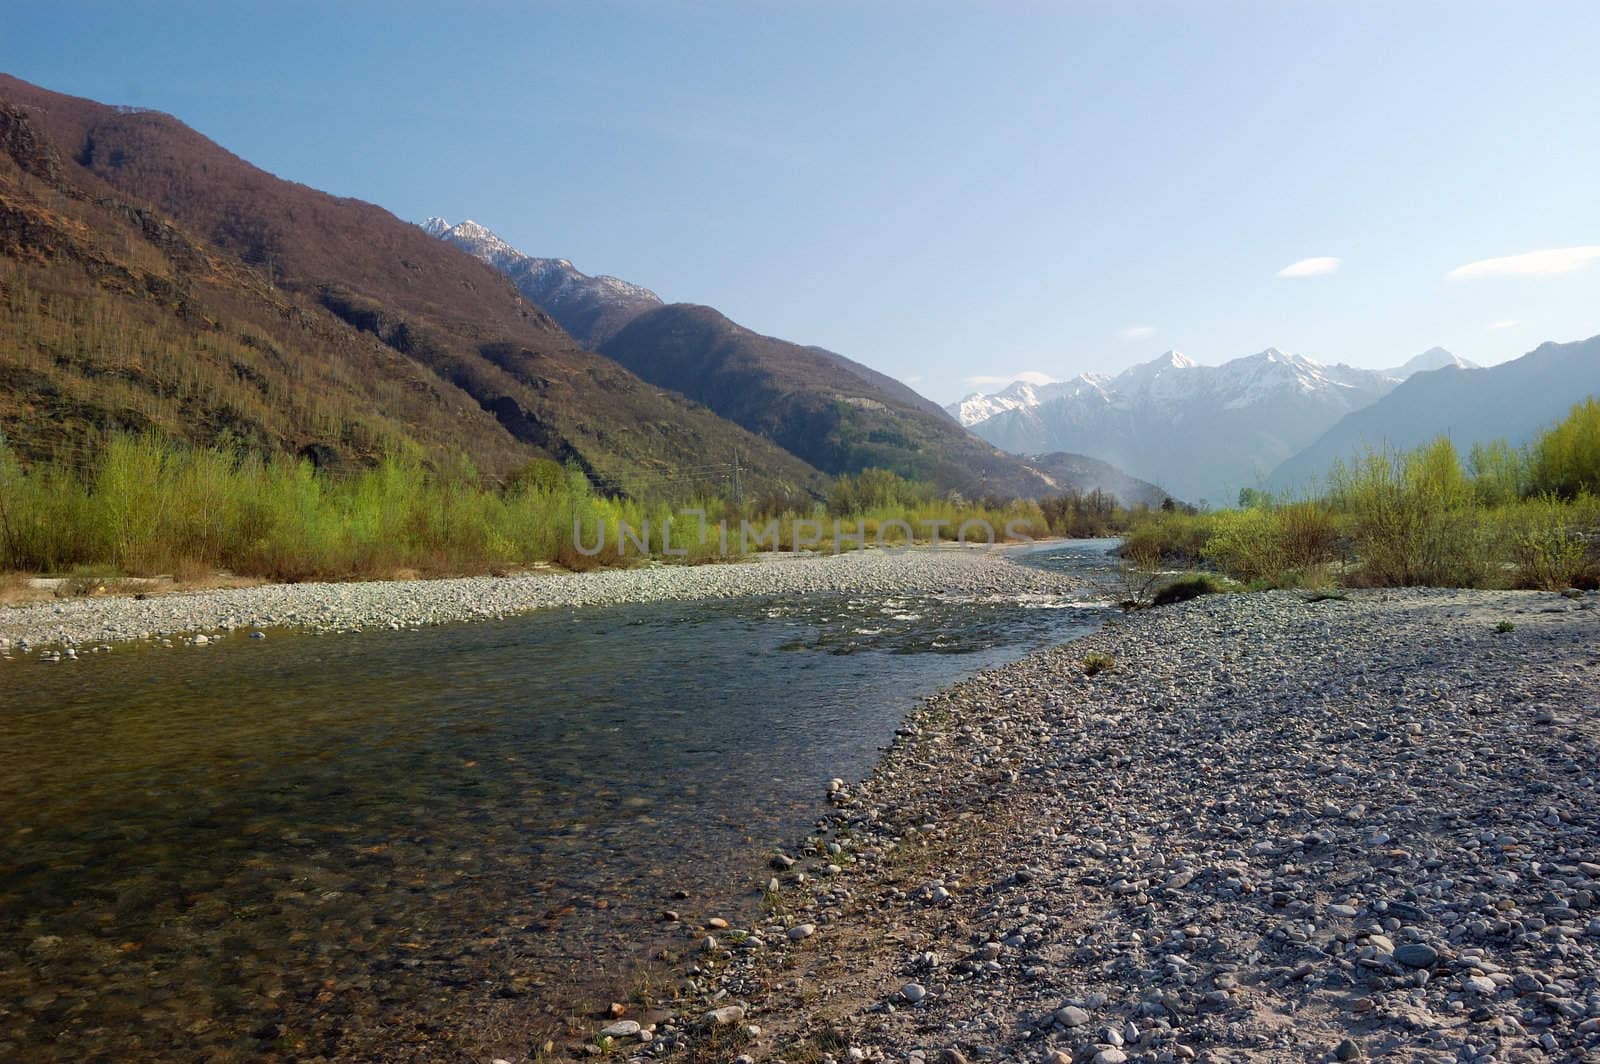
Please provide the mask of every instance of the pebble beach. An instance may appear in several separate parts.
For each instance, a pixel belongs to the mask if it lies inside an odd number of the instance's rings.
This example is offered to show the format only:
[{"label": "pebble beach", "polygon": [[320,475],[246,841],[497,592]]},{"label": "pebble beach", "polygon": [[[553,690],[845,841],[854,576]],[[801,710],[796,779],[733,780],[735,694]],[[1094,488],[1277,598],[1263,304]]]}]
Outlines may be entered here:
[{"label": "pebble beach", "polygon": [[143,598],[121,595],[76,598],[0,609],[0,651],[51,648],[62,650],[176,636],[195,637],[284,627],[319,632],[382,628],[411,628],[504,617],[543,609],[751,597],[788,597],[822,593],[897,594],[937,593],[988,594],[1059,594],[1072,589],[1068,579],[1015,563],[1008,549],[919,549],[901,551],[873,550],[830,555],[763,554],[753,561],[695,566],[659,564],[586,573],[542,572],[504,577],[329,583],[276,584],[245,588],[180,592]]},{"label": "pebble beach", "polygon": [[[933,696],[906,724],[871,779],[830,783],[835,810],[808,839],[774,858],[768,919],[689,944],[681,1042],[696,1047],[690,1059],[928,1062],[1015,1060],[1046,1064],[1386,1059],[1435,1062],[1600,1061],[1600,595],[1408,590],[1315,596],[1292,592],[1222,595],[1128,616],[1091,635],[978,677]],[[672,1037],[644,1033],[638,1059],[671,1053]]]}]

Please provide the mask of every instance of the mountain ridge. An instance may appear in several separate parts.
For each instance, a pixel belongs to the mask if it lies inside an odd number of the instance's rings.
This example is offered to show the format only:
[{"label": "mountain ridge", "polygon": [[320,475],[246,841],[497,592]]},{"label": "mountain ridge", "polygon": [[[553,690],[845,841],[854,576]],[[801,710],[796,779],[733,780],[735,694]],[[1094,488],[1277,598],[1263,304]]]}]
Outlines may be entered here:
[{"label": "mountain ridge", "polygon": [[[1056,489],[1052,479],[968,433],[939,407],[902,382],[829,350],[763,335],[732,321],[715,308],[691,303],[661,304],[630,297],[588,334],[600,339],[597,349],[649,382],[676,391],[768,439],[824,472],[841,475],[876,465],[965,494],[997,493],[1036,497]],[[581,332],[596,320],[591,308],[602,299],[600,279],[577,274],[583,297],[565,302],[533,281],[536,272],[552,262],[570,268],[566,260],[541,259],[520,251],[477,223],[453,225],[432,217],[421,224],[422,230],[463,248],[506,273],[529,300],[553,299],[545,308],[559,322]]]},{"label": "mountain ridge", "polygon": [[1266,482],[1270,490],[1292,492],[1314,486],[1327,476],[1335,462],[1355,459],[1367,448],[1411,449],[1442,435],[1453,439],[1464,454],[1471,445],[1503,438],[1514,445],[1525,443],[1539,430],[1557,422],[1576,403],[1590,395],[1600,395],[1600,336],[1567,343],[1547,342],[1513,360],[1486,367],[1444,366],[1414,374],[1378,401],[1343,418],[1308,445],[1275,468]]}]

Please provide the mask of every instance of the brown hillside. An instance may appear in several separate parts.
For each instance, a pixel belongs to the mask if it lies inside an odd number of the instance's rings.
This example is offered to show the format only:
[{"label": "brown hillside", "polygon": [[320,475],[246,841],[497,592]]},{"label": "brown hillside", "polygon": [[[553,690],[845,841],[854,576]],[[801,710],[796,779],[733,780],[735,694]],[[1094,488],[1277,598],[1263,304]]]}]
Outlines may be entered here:
[{"label": "brown hillside", "polygon": [[0,427],[26,447],[48,449],[88,431],[149,425],[198,441],[229,433],[256,445],[281,449],[325,448],[361,460],[406,437],[434,450],[464,450],[495,473],[538,455],[577,461],[603,484],[638,493],[682,487],[690,473],[738,454],[752,488],[815,489],[822,479],[804,463],[694,403],[646,384],[610,360],[583,350],[496,271],[375,206],[280,180],[239,159],[166,114],[116,108],[57,94],[0,74],[0,282],[8,330],[0,346]]}]

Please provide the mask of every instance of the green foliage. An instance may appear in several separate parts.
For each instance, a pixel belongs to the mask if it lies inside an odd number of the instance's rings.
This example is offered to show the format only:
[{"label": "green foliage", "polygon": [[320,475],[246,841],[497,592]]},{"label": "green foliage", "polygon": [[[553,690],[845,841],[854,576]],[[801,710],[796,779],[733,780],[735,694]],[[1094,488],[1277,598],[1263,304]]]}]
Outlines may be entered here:
[{"label": "green foliage", "polygon": [[[619,547],[622,526],[648,531],[648,555],[678,562],[704,560],[719,548],[714,536],[700,544],[697,522],[683,518],[665,502],[644,503],[597,496],[580,471],[542,467],[502,491],[488,486],[464,457],[430,469],[413,449],[392,454],[370,469],[339,476],[316,472],[307,462],[220,448],[190,448],[149,434],[114,437],[84,472],[64,464],[38,463],[28,470],[0,440],[0,568],[62,572],[77,566],[103,566],[134,575],[216,569],[280,580],[493,571],[509,566],[554,560],[581,569],[631,560]],[[706,505],[715,523],[725,506],[715,499]],[[661,535],[671,519],[672,555]],[[582,530],[583,552],[574,545],[574,524]]]},{"label": "green foliage", "polygon": [[1407,454],[1373,450],[1353,466],[1337,465],[1332,475],[1331,503],[1346,515],[1356,551],[1362,562],[1362,581],[1382,586],[1474,586],[1482,580],[1486,569],[1474,489],[1463,471],[1454,444],[1443,438]]},{"label": "green foliage", "polygon": [[1600,400],[1590,397],[1575,406],[1565,420],[1539,437],[1531,447],[1530,478],[1532,490],[1571,499],[1583,493],[1600,494]]},{"label": "green foliage", "polygon": [[1542,495],[1497,509],[1491,516],[1490,523],[1500,539],[1501,554],[1509,559],[1517,586],[1552,591],[1562,591],[1575,586],[1593,585],[1600,574],[1600,564],[1591,538],[1600,525],[1600,498],[1583,492],[1569,503],[1551,495]]},{"label": "green foliage", "polygon": [[1500,620],[1495,627],[1495,632],[1502,634],[1507,634],[1514,631],[1516,627],[1515,623],[1508,620]]},{"label": "green foliage", "polygon": [[1124,557],[1142,569],[1205,563],[1256,588],[1328,586],[1337,580],[1363,586],[1512,586],[1553,590],[1600,585],[1600,405],[1592,398],[1575,406],[1568,417],[1519,451],[1500,441],[1473,446],[1465,470],[1453,444],[1444,437],[1408,453],[1377,449],[1333,471],[1325,499],[1290,503],[1249,488],[1241,493],[1239,510],[1204,515],[1158,514],[1134,526],[1125,537]]},{"label": "green foliage", "polygon": [[1134,525],[1125,536],[1121,550],[1123,558],[1138,568],[1153,569],[1160,565],[1197,565],[1203,562],[1206,548],[1216,529],[1216,515],[1163,510]]},{"label": "green foliage", "polygon": [[1525,452],[1514,450],[1503,439],[1475,445],[1471,450],[1468,464],[1477,501],[1484,506],[1499,506],[1519,499],[1528,493],[1530,478],[1529,459]]},{"label": "green foliage", "polygon": [[868,468],[853,476],[841,476],[836,480],[828,498],[827,509],[829,514],[835,516],[859,516],[870,511],[921,506],[931,500],[932,492],[928,486],[907,480],[893,471],[879,468]]}]

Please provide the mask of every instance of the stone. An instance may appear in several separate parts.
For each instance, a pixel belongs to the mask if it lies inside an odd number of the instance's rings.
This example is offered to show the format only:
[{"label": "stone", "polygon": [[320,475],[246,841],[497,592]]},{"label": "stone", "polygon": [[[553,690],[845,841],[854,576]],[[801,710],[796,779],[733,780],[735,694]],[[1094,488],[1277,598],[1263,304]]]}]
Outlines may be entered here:
[{"label": "stone", "polygon": [[1433,947],[1423,943],[1406,943],[1396,948],[1393,952],[1396,961],[1408,967],[1423,969],[1430,968],[1438,962],[1439,954]]},{"label": "stone", "polygon": [[1057,1010],[1054,1014],[1055,1022],[1066,1028],[1076,1028],[1089,1023],[1091,1018],[1087,1011],[1077,1006],[1068,1005]]},{"label": "stone", "polygon": [[744,1007],[739,1005],[729,1005],[710,1010],[702,1016],[702,1021],[708,1025],[718,1027],[731,1026],[742,1022],[746,1015]]},{"label": "stone", "polygon": [[1333,1052],[1335,1059],[1342,1061],[1348,1061],[1360,1059],[1363,1055],[1360,1047],[1354,1040],[1347,1038],[1339,1042]]},{"label": "stone", "polygon": [[816,932],[816,925],[811,923],[802,923],[789,928],[786,933],[787,937],[792,941],[800,941],[810,937]]},{"label": "stone", "polygon": [[915,982],[905,984],[898,993],[908,1003],[915,1005],[925,1000],[927,993],[926,988]]},{"label": "stone", "polygon": [[614,1038],[625,1038],[637,1036],[642,1029],[639,1022],[632,1020],[619,1020],[600,1029],[600,1036]]}]

